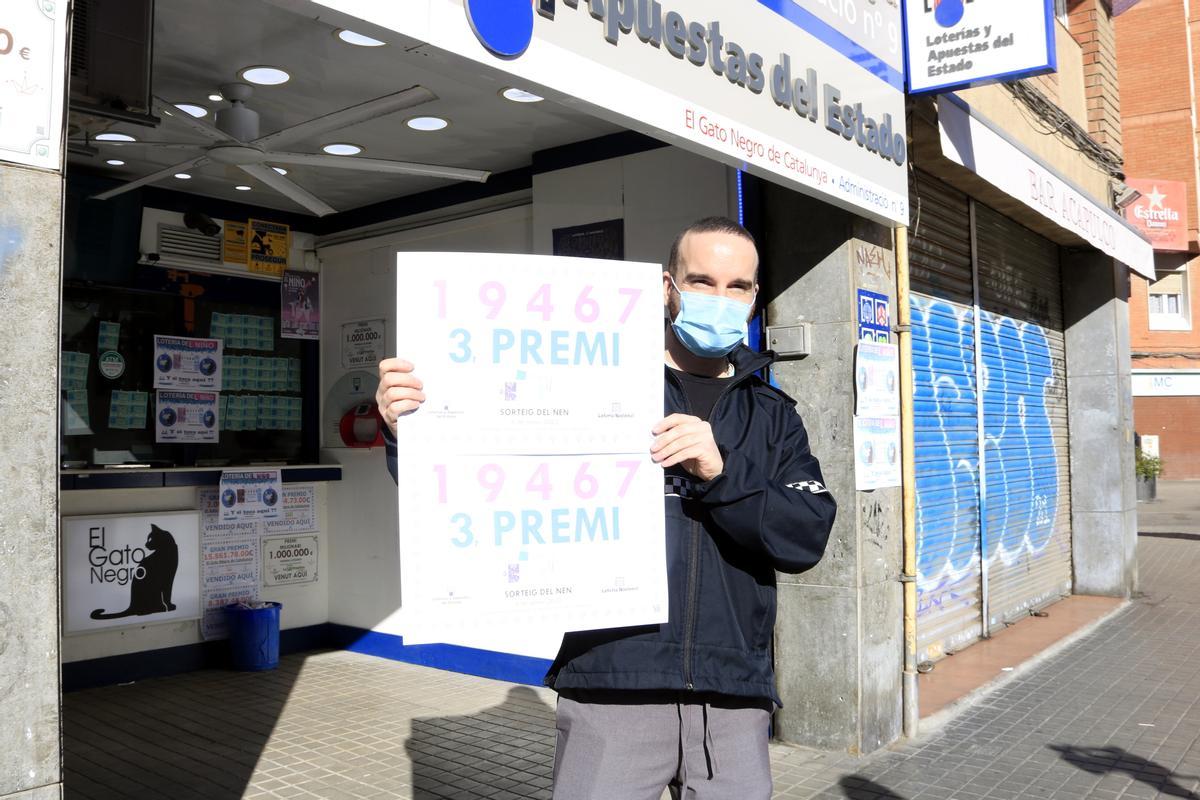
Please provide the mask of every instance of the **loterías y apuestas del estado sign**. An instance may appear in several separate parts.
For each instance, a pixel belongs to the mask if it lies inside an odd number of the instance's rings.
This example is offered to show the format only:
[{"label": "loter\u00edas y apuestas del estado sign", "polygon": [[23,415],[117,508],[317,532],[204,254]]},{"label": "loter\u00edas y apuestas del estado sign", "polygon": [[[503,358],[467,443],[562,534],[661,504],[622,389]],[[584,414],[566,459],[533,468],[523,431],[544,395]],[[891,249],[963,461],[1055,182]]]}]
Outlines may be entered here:
[{"label": "loter\u00edas y apuestas del estado sign", "polygon": [[905,224],[908,219],[908,184],[901,11],[898,0],[839,0],[605,0],[407,0],[399,4],[368,0],[310,0],[341,14],[353,16],[439,50],[449,71],[481,86],[493,83],[527,92],[777,183],[886,224]]},{"label": "loter\u00edas y apuestas del estado sign", "polygon": [[[780,109],[789,110],[812,124],[823,122],[826,130],[883,159],[902,167],[908,155],[903,129],[897,129],[890,112],[876,113],[862,102],[846,96],[836,84],[823,80],[817,69],[802,65],[799,56],[795,68],[791,53],[781,52],[766,56],[747,45],[724,36],[720,20],[701,21],[665,8],[659,0],[582,0],[588,14],[598,22],[597,31],[613,46],[635,38],[646,46],[661,49],[679,61],[710,70],[715,79],[722,79],[755,95],[767,95]],[[464,6],[473,31],[484,47],[500,58],[518,58],[533,40],[533,7],[528,0],[466,0]],[[552,21],[557,16],[558,0],[536,0],[537,13]],[[561,5],[578,11],[580,0],[561,0]],[[690,121],[697,126],[708,126],[697,116]],[[704,135],[722,136],[721,131],[711,130]]]}]

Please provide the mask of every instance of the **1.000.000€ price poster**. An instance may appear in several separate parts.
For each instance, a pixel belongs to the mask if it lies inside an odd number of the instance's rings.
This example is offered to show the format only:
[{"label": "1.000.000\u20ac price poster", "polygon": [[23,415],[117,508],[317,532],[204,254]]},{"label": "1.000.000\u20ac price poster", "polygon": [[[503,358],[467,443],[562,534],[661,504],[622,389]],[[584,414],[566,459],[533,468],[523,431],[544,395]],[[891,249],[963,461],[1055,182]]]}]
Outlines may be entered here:
[{"label": "1.000.000\u20ac price poster", "polygon": [[400,275],[422,276],[398,281],[397,353],[413,362],[425,386],[426,404],[399,425],[399,501],[405,642],[441,642],[502,648],[567,630],[604,628],[664,622],[667,614],[662,471],[649,460],[650,429],[662,417],[662,355],[661,266],[587,259],[481,254],[401,254]]}]

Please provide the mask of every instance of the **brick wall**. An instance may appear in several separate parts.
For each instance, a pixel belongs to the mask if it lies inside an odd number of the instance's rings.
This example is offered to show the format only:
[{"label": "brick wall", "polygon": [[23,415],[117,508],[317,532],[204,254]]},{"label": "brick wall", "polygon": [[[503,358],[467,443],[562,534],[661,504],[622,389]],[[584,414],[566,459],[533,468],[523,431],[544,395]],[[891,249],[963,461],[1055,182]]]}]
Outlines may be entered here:
[{"label": "brick wall", "polygon": [[[1192,327],[1191,331],[1150,331],[1149,326],[1148,303],[1148,281],[1137,275],[1131,275],[1131,282],[1129,304],[1131,350],[1136,353],[1182,353],[1200,357],[1200,258],[1194,258],[1188,268],[1188,290]],[[1200,368],[1200,360],[1186,359],[1163,360],[1158,358],[1154,368],[1170,366],[1191,369]],[[1134,359],[1134,368],[1150,368],[1149,364],[1141,363],[1141,359]]]},{"label": "brick wall", "polygon": [[1071,0],[1068,4],[1068,25],[1072,35],[1082,48],[1084,77],[1089,133],[1099,142],[1121,156],[1123,149],[1121,110],[1122,94],[1118,79],[1116,35],[1109,0]]},{"label": "brick wall", "polygon": [[1134,423],[1136,432],[1141,435],[1158,435],[1160,439],[1160,454],[1164,466],[1162,477],[1166,479],[1200,479],[1200,421],[1200,397],[1134,397]]},{"label": "brick wall", "polygon": [[1200,215],[1197,211],[1191,112],[1193,100],[1188,76],[1187,31],[1183,0],[1143,0],[1115,20],[1116,42],[1126,174],[1135,177],[1181,180],[1187,183],[1190,239],[1196,241]]}]

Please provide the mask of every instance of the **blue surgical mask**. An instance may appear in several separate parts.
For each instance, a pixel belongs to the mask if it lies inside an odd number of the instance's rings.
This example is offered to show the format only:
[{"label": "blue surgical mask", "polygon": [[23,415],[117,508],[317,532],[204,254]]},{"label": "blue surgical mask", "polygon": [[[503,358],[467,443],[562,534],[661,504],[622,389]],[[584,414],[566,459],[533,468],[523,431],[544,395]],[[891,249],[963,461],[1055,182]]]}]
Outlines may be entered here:
[{"label": "blue surgical mask", "polygon": [[750,305],[717,295],[681,291],[672,278],[672,284],[680,296],[680,310],[672,324],[676,337],[692,353],[703,358],[715,358],[725,356],[737,347],[746,338]]}]

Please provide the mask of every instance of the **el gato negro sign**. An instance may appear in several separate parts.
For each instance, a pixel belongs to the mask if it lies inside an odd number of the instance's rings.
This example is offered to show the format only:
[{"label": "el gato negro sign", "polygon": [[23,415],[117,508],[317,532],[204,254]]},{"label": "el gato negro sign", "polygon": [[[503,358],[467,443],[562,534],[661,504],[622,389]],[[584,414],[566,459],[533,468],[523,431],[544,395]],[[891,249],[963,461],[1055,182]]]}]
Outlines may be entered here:
[{"label": "el gato negro sign", "polygon": [[1000,79],[1008,80],[1055,71],[1056,63],[1053,0],[906,0],[905,20],[909,92],[915,93],[948,91]]},{"label": "el gato negro sign", "polygon": [[[815,125],[823,120],[825,130],[899,167],[907,161],[907,138],[888,112],[877,113],[830,82],[823,82],[816,68],[793,64],[792,55],[784,51],[770,58],[725,36],[719,20],[705,22],[690,20],[676,10],[666,10],[660,0],[583,0],[589,15],[599,22],[598,33],[613,46],[635,38],[647,46],[666,51],[678,61],[710,70],[712,75],[755,95],[767,94],[775,105]],[[467,0],[464,5],[473,32],[484,47],[500,58],[517,58],[527,49],[533,38],[533,11],[529,0]],[[737,128],[689,111],[684,125],[721,144],[732,144],[750,158],[764,158],[782,166],[786,151],[740,133]],[[538,0],[537,13],[552,21],[556,14],[556,0]],[[563,0],[563,5],[578,10],[580,0]],[[795,169],[800,160],[791,154],[788,169]]]},{"label": "el gato negro sign", "polygon": [[64,603],[64,626],[67,632],[78,632],[113,626],[198,618],[199,611],[198,515],[194,512],[170,512],[158,514],[63,519]]}]

